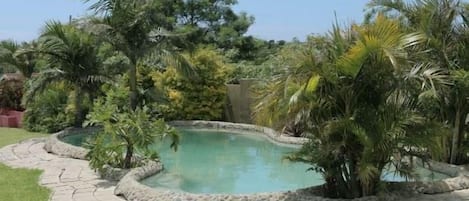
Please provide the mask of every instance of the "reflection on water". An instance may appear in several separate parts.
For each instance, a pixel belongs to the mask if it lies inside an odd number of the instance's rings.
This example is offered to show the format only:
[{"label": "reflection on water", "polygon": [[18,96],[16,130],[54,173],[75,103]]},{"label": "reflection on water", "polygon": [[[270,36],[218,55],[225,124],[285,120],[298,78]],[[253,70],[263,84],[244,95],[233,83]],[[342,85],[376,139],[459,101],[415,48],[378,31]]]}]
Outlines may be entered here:
[{"label": "reflection on water", "polygon": [[295,150],[295,148],[279,146],[268,142],[265,138],[211,131],[200,132],[193,130],[182,130],[181,135],[181,143],[177,152],[170,150],[167,143],[155,147],[159,152],[165,168],[165,172],[146,179],[141,183],[154,187],[161,187],[175,189],[196,193],[242,193],[265,192],[288,190],[322,184],[323,181],[320,174],[304,173],[310,167],[305,164],[289,162],[281,159],[284,155]]}]

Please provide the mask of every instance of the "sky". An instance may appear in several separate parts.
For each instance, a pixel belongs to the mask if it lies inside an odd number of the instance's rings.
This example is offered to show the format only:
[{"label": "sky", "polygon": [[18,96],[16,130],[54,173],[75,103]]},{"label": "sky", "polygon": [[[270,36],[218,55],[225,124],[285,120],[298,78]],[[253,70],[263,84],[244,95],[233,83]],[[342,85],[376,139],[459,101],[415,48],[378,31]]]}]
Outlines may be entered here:
[{"label": "sky", "polygon": [[[340,24],[348,24],[351,22],[361,22],[364,16],[363,11],[368,0],[257,0],[238,0],[238,4],[233,9],[238,12],[244,11],[255,17],[255,22],[248,31],[247,35],[251,35],[268,40],[290,40],[295,37],[302,40],[309,34],[314,33],[322,34],[328,31],[335,19],[335,13]],[[44,23],[49,20],[68,21],[70,14],[74,17],[84,16],[88,13],[87,9],[88,5],[84,4],[81,0],[3,0],[0,9],[0,40],[11,39],[18,41],[29,41],[37,38]]]}]

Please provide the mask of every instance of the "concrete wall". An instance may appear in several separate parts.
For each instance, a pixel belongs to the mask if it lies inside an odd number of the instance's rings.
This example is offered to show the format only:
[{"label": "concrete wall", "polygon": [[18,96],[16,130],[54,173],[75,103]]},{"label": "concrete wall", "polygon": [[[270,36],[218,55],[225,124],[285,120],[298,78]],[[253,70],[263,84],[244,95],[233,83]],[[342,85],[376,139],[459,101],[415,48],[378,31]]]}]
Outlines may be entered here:
[{"label": "concrete wall", "polygon": [[250,79],[240,80],[240,84],[227,84],[227,102],[225,108],[225,121],[237,123],[252,123],[253,121],[252,116],[252,112],[251,108],[254,103],[254,98],[251,89],[251,87],[255,84],[256,80]]}]

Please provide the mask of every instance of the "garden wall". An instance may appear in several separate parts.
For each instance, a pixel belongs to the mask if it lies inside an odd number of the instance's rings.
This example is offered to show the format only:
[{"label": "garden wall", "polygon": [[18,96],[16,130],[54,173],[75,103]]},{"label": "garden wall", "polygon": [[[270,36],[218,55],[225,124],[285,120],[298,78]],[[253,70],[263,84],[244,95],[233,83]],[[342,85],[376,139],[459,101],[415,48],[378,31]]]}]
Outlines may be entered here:
[{"label": "garden wall", "polygon": [[252,79],[246,79],[244,80],[240,80],[240,84],[227,84],[227,101],[224,112],[225,116],[225,120],[229,122],[240,123],[252,123],[252,112],[251,108],[254,102],[254,98],[250,88],[255,84],[256,80]]}]

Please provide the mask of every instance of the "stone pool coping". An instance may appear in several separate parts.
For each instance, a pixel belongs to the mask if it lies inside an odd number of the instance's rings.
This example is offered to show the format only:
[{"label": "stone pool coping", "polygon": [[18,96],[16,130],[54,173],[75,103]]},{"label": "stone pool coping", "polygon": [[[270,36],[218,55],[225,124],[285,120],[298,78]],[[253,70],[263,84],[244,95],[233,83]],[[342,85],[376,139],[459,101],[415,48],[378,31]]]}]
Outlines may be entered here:
[{"label": "stone pool coping", "polygon": [[89,150],[85,148],[72,145],[60,140],[67,136],[75,135],[80,134],[87,134],[99,131],[102,128],[96,127],[89,127],[87,128],[67,128],[61,131],[51,135],[47,140],[44,147],[45,150],[50,153],[53,153],[62,157],[65,157],[85,160],[87,154]]},{"label": "stone pool coping", "polygon": [[240,134],[253,135],[257,135],[261,134],[261,136],[267,137],[270,141],[278,144],[293,145],[301,145],[309,140],[307,138],[297,137],[292,137],[288,135],[281,134],[273,129],[265,127],[249,124],[234,123],[217,121],[172,121],[167,124],[177,127],[182,127],[200,129],[212,129],[222,131],[228,131],[228,132],[232,131],[236,132]]},{"label": "stone pool coping", "polygon": [[[333,200],[317,196],[321,186],[315,186],[307,188],[290,191],[265,193],[242,194],[196,194],[180,191],[165,189],[155,189],[142,184],[139,181],[153,175],[157,174],[163,170],[163,165],[158,162],[148,162],[145,166],[132,169],[124,175],[121,171],[117,171],[120,175],[114,178],[121,178],[116,187],[115,194],[124,196],[129,200],[159,200],[163,201],[182,200]],[[387,182],[388,189],[393,192],[395,191],[413,193],[435,194],[455,191],[469,188],[469,172],[463,167],[436,162],[431,162],[430,165],[432,170],[446,174],[453,177],[439,181],[423,182],[419,181],[413,182]],[[272,129],[254,125],[212,121],[173,121],[168,124],[175,126],[202,129],[212,129],[226,131],[240,131],[244,134],[260,134],[277,143],[300,145],[308,140],[304,138],[298,138],[282,135]],[[84,148],[65,143],[59,139],[66,136],[96,131],[101,128],[86,128],[84,129],[68,129],[52,135],[46,143],[45,148],[48,151],[66,157],[84,159],[88,150]],[[371,196],[355,200],[383,200],[382,197]],[[392,198],[392,193],[385,196]]]}]

